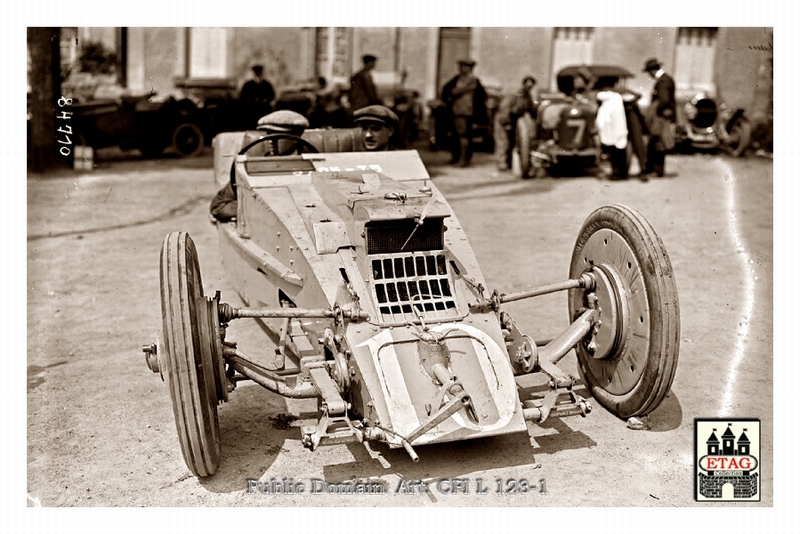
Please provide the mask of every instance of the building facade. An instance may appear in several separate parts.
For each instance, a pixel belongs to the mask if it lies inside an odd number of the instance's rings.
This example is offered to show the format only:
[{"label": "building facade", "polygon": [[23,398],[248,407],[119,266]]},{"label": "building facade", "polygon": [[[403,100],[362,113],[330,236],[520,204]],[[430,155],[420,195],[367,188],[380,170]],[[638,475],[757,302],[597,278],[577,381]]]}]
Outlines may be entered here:
[{"label": "building facade", "polygon": [[485,84],[509,93],[517,88],[525,75],[534,75],[541,91],[555,89],[555,75],[562,66],[585,63],[602,63],[623,66],[634,74],[628,85],[648,97],[652,82],[641,69],[647,59],[655,56],[676,80],[677,89],[714,89],[720,98],[735,108],[742,107],[753,117],[770,112],[772,100],[772,28],[726,28],[548,28],[494,27],[448,28],[424,27],[296,28],[72,28],[77,38],[62,48],[62,55],[76,56],[71,44],[79,48],[82,41],[100,41],[119,54],[119,80],[132,92],[173,92],[176,78],[234,78],[240,86],[249,77],[251,64],[263,63],[265,76],[278,90],[323,76],[329,82],[346,84],[351,74],[360,68],[362,55],[368,53],[379,57],[373,77],[417,90],[425,101],[436,97],[444,83],[457,72],[456,59],[468,56],[478,62],[475,71]]}]

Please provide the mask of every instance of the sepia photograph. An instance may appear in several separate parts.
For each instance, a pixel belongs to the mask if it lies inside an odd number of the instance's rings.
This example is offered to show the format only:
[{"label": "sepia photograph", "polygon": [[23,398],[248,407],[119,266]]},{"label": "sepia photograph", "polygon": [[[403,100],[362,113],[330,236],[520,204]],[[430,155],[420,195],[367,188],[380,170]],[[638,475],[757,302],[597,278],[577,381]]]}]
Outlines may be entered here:
[{"label": "sepia photograph", "polygon": [[776,388],[773,288],[778,247],[773,168],[773,42],[779,30],[741,17],[653,20],[550,16],[546,25],[526,6],[521,17],[486,19],[444,13],[431,18],[314,16],[214,18],[170,15],[157,25],[69,14],[70,25],[26,24],[27,133],[25,267],[26,324],[18,326],[25,343],[24,480],[28,508],[356,508],[479,509],[604,508],[720,510],[776,507],[776,418],[789,393]]}]

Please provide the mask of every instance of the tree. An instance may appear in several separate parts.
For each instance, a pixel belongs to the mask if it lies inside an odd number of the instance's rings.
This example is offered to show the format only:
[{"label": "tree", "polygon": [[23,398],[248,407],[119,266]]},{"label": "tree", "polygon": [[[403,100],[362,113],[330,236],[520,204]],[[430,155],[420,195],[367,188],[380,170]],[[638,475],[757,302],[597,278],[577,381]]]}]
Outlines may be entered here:
[{"label": "tree", "polygon": [[[68,160],[59,151],[60,147],[68,145],[59,144],[56,139],[57,133],[56,117],[61,114],[62,109],[57,103],[60,96],[61,75],[60,68],[60,28],[37,28],[29,27],[27,31],[27,42],[31,63],[29,76],[30,88],[29,100],[30,112],[30,141],[28,159],[30,169],[35,172],[42,172],[52,169],[67,166]],[[68,107],[62,110],[68,111]]]}]

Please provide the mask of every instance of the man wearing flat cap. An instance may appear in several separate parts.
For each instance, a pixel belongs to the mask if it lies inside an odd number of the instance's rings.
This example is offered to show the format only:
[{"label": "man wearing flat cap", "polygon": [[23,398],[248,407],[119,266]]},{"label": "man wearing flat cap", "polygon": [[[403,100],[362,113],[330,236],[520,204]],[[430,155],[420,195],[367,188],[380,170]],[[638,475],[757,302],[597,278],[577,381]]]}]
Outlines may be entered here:
[{"label": "man wearing flat cap", "polygon": [[351,85],[349,94],[350,108],[351,113],[352,113],[364,107],[381,103],[372,78],[371,72],[376,65],[377,59],[375,56],[368,54],[362,57],[363,68],[353,75],[350,81]]},{"label": "man wearing flat cap", "polygon": [[646,118],[648,129],[650,133],[645,168],[642,172],[642,178],[646,179],[652,174],[663,177],[665,173],[664,167],[666,152],[674,148],[675,98],[675,84],[673,78],[664,71],[657,59],[653,58],[647,61],[643,70],[655,79],[651,102]]},{"label": "man wearing flat cap", "polygon": [[[288,110],[279,110],[264,116],[258,120],[257,129],[267,135],[282,134],[300,137],[309,125],[308,120],[301,114]],[[215,196],[211,201],[210,210],[212,216],[219,222],[227,222],[236,219],[238,208],[236,185],[230,180]],[[264,143],[268,146],[264,155],[271,156],[283,156],[297,154],[296,142],[290,138],[269,141]],[[263,143],[256,146],[263,147]]]},{"label": "man wearing flat cap", "polygon": [[469,165],[472,153],[473,124],[487,122],[486,99],[486,93],[480,81],[472,72],[476,62],[467,58],[459,61],[459,73],[444,85],[442,92],[442,98],[451,114],[455,138],[451,144],[451,164],[457,164],[464,167]]},{"label": "man wearing flat cap", "polygon": [[354,123],[361,128],[363,136],[363,142],[365,150],[370,151],[384,151],[389,150],[390,139],[394,132],[398,122],[398,116],[390,109],[381,105],[373,105],[356,110],[353,115]]}]

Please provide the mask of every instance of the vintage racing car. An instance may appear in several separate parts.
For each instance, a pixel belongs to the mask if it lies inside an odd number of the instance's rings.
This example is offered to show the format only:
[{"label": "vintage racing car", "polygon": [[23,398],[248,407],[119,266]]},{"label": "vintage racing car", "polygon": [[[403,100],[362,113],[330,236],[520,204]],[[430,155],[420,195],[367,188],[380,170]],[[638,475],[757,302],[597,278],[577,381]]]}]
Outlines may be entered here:
[{"label": "vintage racing car", "polygon": [[[540,94],[536,121],[527,114],[517,121],[516,142],[513,158],[513,173],[519,177],[535,176],[544,172],[569,174],[597,168],[601,160],[602,150],[596,131],[595,122],[598,106],[593,96],[597,91],[614,88],[621,91],[624,87],[624,81],[633,76],[627,69],[611,65],[584,65],[565,67],[557,73],[558,92]],[[636,102],[632,92],[627,92],[625,100],[626,112],[632,112]],[[588,86],[577,88],[578,81],[588,77]]]},{"label": "vintage racing car", "polygon": [[676,95],[676,148],[684,152],[696,150],[722,150],[735,157],[742,156],[750,145],[752,138],[752,127],[742,108],[734,109],[718,100],[714,87],[697,90],[679,90]]},{"label": "vintage racing car", "polygon": [[[182,453],[189,470],[200,478],[214,474],[220,460],[219,408],[243,380],[251,380],[286,398],[318,398],[319,421],[302,429],[302,443],[314,450],[318,445],[373,440],[404,449],[417,462],[420,445],[527,431],[526,421],[542,422],[551,417],[589,414],[591,402],[575,393],[579,380],[555,365],[575,348],[583,381],[597,401],[621,419],[654,411],[670,389],[678,360],[680,334],[678,296],[671,264],[661,239],[641,214],[622,205],[602,206],[589,215],[578,236],[565,280],[515,293],[488,292],[483,273],[456,214],[432,181],[416,151],[362,152],[358,130],[309,130],[296,140],[303,151],[298,156],[263,156],[263,144],[286,136],[253,131],[221,134],[214,139],[214,169],[216,186],[235,180],[239,214],[233,222],[217,223],[222,261],[246,306],[228,305],[219,292],[205,296],[195,244],[186,232],[172,232],[164,239],[160,260],[162,330],[160,341],[143,347],[148,367],[168,383]],[[502,304],[566,290],[571,325],[548,343],[522,334]],[[258,320],[277,340],[246,349],[225,336],[231,322],[246,318]],[[546,379],[540,394],[523,394],[514,377],[536,373]]]}]

